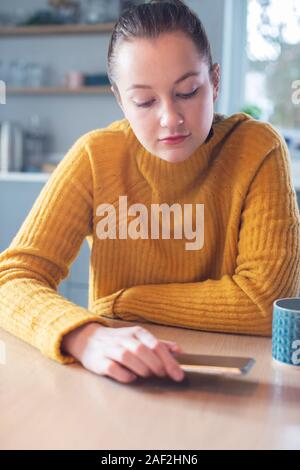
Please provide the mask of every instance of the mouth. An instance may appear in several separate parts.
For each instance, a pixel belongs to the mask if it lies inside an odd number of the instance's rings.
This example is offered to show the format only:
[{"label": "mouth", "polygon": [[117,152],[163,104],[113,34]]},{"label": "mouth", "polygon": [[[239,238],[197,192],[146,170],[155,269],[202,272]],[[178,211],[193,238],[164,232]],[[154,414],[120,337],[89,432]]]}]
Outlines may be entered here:
[{"label": "mouth", "polygon": [[173,145],[181,143],[187,139],[191,134],[187,134],[189,135],[180,135],[172,137],[169,137],[164,139],[160,139],[161,142],[164,143]]}]

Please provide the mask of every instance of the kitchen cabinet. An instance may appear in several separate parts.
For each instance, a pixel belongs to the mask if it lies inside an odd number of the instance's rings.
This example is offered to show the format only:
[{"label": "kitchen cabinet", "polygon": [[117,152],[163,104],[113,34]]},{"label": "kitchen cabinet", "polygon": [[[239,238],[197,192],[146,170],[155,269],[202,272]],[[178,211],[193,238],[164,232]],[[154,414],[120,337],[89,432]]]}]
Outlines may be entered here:
[{"label": "kitchen cabinet", "polygon": [[[0,239],[0,252],[4,251],[9,245],[19,229],[29,212],[40,192],[45,182],[42,177],[40,182],[37,176],[37,181],[18,181],[4,180],[0,178],[0,218],[1,222]],[[71,267],[69,275],[66,279],[61,282],[58,289],[59,293],[73,302],[86,308],[88,304],[89,253],[89,247],[87,241],[85,240],[77,257]]]}]

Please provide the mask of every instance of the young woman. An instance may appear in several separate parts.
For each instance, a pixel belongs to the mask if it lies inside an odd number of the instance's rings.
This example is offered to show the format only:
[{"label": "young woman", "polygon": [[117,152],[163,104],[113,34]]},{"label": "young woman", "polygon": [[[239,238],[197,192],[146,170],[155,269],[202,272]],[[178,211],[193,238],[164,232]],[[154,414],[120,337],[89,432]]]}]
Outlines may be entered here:
[{"label": "young woman", "polygon": [[[92,131],[79,138],[53,173],[13,241],[0,257],[0,319],[2,327],[38,348],[48,357],[65,364],[78,361],[89,370],[124,383],[154,374],[181,380],[183,375],[173,352],[181,350],[177,344],[159,340],[144,327],[110,328],[104,317],[177,326],[202,330],[260,335],[270,335],[273,299],[298,295],[300,280],[299,214],[290,175],[288,151],[283,140],[269,124],[255,121],[242,112],[226,118],[213,113],[219,90],[220,66],[212,62],[210,46],[201,22],[183,2],[174,0],[144,4],[124,13],[114,27],[108,53],[108,72],[113,91],[125,117],[105,128]],[[77,306],[57,293],[58,284],[66,275],[86,236],[91,247],[89,309]]]}]

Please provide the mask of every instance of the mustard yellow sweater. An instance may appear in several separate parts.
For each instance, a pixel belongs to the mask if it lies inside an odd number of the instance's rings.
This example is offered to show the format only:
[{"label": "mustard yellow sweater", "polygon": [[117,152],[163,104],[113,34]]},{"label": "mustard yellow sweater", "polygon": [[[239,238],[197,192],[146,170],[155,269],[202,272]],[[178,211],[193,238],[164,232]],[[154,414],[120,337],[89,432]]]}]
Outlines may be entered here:
[{"label": "mustard yellow sweater", "polygon": [[[212,331],[267,335],[271,333],[272,303],[276,298],[298,295],[300,284],[300,229],[298,208],[290,174],[288,151],[283,140],[270,125],[253,120],[247,114],[239,113],[214,123],[212,136],[184,162],[170,163],[151,154],[140,144],[126,119],[114,122],[108,127],[91,131],[84,135],[73,145],[45,185],[27,217],[10,245],[0,256],[0,326],[39,349],[45,355],[62,363],[72,363],[75,359],[62,353],[60,347],[63,335],[85,323],[93,321],[106,325],[108,317]],[[169,238],[153,238],[144,236],[139,238],[118,236],[101,239],[99,225],[105,218],[99,209],[99,205],[106,204],[115,209],[117,229],[121,224],[118,209],[120,196],[127,196],[127,205],[142,204],[150,210],[156,204],[204,205],[203,245],[201,249],[187,250],[185,237],[175,239],[173,226]],[[85,237],[91,247],[90,268],[89,303],[87,310],[57,294],[58,284],[66,277]]]}]

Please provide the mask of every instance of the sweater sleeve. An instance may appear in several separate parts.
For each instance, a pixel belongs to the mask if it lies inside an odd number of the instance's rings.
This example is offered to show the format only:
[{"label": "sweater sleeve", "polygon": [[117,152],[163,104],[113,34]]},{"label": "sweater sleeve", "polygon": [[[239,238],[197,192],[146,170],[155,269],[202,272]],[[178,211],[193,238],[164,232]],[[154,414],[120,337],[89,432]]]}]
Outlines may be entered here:
[{"label": "sweater sleeve", "polygon": [[63,335],[84,324],[93,321],[105,324],[105,320],[86,309],[74,304],[57,293],[57,288],[61,280],[67,277],[71,263],[77,255],[84,238],[92,232],[93,210],[93,197],[92,174],[88,151],[86,149],[86,137],[83,136],[73,145],[48,180],[16,235],[7,249],[0,254],[0,326],[9,332],[37,348],[46,356],[62,363],[76,362],[75,358],[61,353],[60,346]]},{"label": "sweater sleeve", "polygon": [[238,248],[235,271],[224,275],[219,279],[208,279],[202,282],[137,285],[124,290],[116,300],[113,307],[113,316],[128,320],[144,320],[162,324],[212,331],[252,334],[267,336],[271,334],[272,316],[272,303],[277,298],[298,296],[300,281],[300,223],[296,197],[291,180],[288,151],[284,142],[280,141],[264,159],[256,173],[247,192],[240,220]]}]

